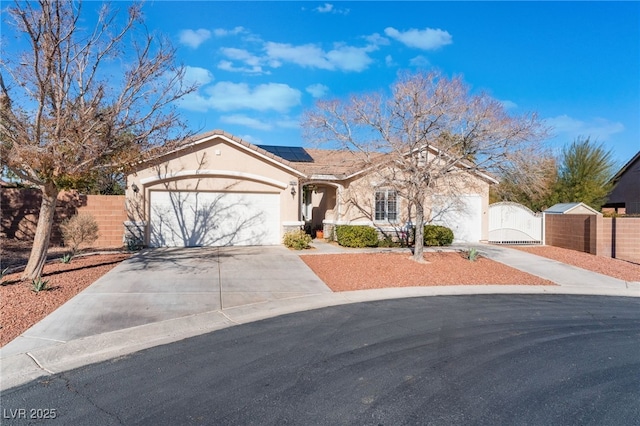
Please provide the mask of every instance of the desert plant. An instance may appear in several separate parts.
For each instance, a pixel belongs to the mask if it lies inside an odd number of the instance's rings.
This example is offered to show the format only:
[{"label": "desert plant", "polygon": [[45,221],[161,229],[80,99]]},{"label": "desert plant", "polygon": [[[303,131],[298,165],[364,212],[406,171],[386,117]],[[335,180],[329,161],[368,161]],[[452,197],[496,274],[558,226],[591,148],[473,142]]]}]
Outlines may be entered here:
[{"label": "desert plant", "polygon": [[61,259],[60,257],[60,262],[64,264],[69,264],[73,258],[73,255],[71,254],[65,254]]},{"label": "desert plant", "polygon": [[32,291],[38,294],[41,290],[42,291],[48,290],[48,280],[43,280],[41,277],[36,279],[32,280]]},{"label": "desert plant", "polygon": [[63,221],[60,225],[60,229],[62,233],[64,244],[72,249],[72,254],[76,253],[79,247],[83,244],[91,244],[97,240],[99,228],[95,218],[89,214],[81,213]]},{"label": "desert plant", "polygon": [[465,251],[465,258],[471,261],[475,261],[478,259],[479,255],[478,251],[474,248],[471,248]]},{"label": "desert plant", "polygon": [[307,234],[302,230],[297,230],[293,231],[286,232],[283,238],[283,242],[286,247],[298,250],[308,249],[312,240],[311,236]]},{"label": "desert plant", "polygon": [[342,246],[359,248],[364,247],[376,247],[378,244],[378,235],[376,229],[368,226],[354,225],[340,225],[336,227],[336,235],[338,244]]},{"label": "desert plant", "polygon": [[453,231],[445,226],[435,225],[426,225],[424,228],[423,238],[424,236],[424,246],[444,246],[449,245],[453,242],[454,236]]},{"label": "desert plant", "polygon": [[3,268],[5,269],[0,270],[0,283],[4,284],[4,277],[8,274],[9,268],[10,267]]}]

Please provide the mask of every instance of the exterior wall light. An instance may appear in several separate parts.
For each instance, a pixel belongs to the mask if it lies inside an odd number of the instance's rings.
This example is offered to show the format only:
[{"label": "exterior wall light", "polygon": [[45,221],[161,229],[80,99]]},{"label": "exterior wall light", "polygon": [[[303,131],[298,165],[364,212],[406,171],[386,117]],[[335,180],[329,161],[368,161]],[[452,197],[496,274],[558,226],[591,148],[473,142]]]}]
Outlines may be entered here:
[{"label": "exterior wall light", "polygon": [[131,185],[131,187],[134,193],[138,193],[139,192],[139,188],[135,183]]}]

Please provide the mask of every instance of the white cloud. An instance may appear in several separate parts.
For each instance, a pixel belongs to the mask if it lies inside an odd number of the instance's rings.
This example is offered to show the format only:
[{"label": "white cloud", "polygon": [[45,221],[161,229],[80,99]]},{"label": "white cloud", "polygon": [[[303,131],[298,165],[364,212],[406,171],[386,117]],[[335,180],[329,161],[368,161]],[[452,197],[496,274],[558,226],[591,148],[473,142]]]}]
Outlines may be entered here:
[{"label": "white cloud", "polygon": [[410,65],[415,67],[422,68],[428,67],[430,65],[430,61],[425,57],[423,55],[419,55],[409,60]]},{"label": "white cloud", "polygon": [[394,61],[392,56],[390,55],[386,55],[385,58],[385,63],[387,67],[392,67],[397,65],[398,64]]},{"label": "white cloud", "polygon": [[203,97],[199,93],[195,92],[196,93],[190,93],[186,95],[177,101],[177,105],[181,108],[191,111],[201,112],[205,112],[209,110],[210,106],[207,98]]},{"label": "white cloud", "polygon": [[329,3],[325,3],[325,4],[314,9],[313,10],[320,13],[346,14],[345,15],[349,13],[349,9],[343,9],[335,8],[333,4]]},{"label": "white cloud", "polygon": [[333,9],[333,5],[329,3],[326,3],[322,6],[320,6],[315,9],[313,9],[321,13],[328,13],[332,11]]},{"label": "white cloud", "polygon": [[236,72],[252,74],[271,74],[267,71],[264,71],[262,67],[258,66],[246,67],[235,67],[231,61],[222,60],[217,65],[218,69],[231,72]]},{"label": "white cloud", "polygon": [[249,134],[245,134],[240,136],[241,139],[251,143],[255,145],[259,145],[263,144],[263,143],[262,139],[261,139]]},{"label": "white cloud", "polygon": [[257,119],[246,116],[246,115],[237,114],[235,115],[229,115],[221,116],[220,119],[224,123],[241,125],[259,130],[271,130],[273,126]]},{"label": "white cloud", "polygon": [[410,29],[404,32],[401,32],[392,27],[385,28],[385,34],[389,37],[393,38],[410,47],[426,50],[434,50],[452,43],[452,36],[445,30],[427,28],[423,30],[414,29]]},{"label": "white cloud", "polygon": [[285,118],[276,121],[276,125],[281,128],[285,128],[298,129],[300,126],[300,120],[298,119],[289,118]]},{"label": "white cloud", "polygon": [[261,65],[264,60],[244,49],[232,48],[222,48],[221,53],[228,58],[232,60],[244,62],[248,66],[244,67],[237,67],[233,65],[233,62],[225,60],[219,61],[218,68],[228,71],[236,72],[255,73],[253,74],[265,73]]},{"label": "white cloud", "polygon": [[337,68],[344,71],[353,71],[358,72],[367,68],[372,61],[372,59],[368,56],[368,52],[367,48],[359,48],[348,46],[344,46],[330,51],[326,54],[328,60]]},{"label": "white cloud", "polygon": [[214,29],[214,35],[217,37],[223,37],[227,36],[236,35],[246,32],[246,31],[243,26],[238,26],[230,30],[225,29],[221,28]]},{"label": "white cloud", "polygon": [[295,46],[289,44],[270,42],[266,42],[265,47],[267,55],[272,59],[278,61],[284,61],[291,62],[304,67],[327,69],[332,69],[335,67],[324,57],[325,53],[317,46],[310,44]]},{"label": "white cloud", "polygon": [[518,106],[515,102],[508,100],[498,100],[506,110],[516,109]]},{"label": "white cloud", "polygon": [[591,120],[585,121],[573,118],[567,115],[558,116],[546,119],[545,123],[551,127],[555,134],[566,138],[570,141],[579,136],[585,137],[589,137],[593,140],[606,141],[614,134],[622,132],[625,128],[623,124],[619,122],[613,122],[607,119],[598,117],[592,118]]},{"label": "white cloud", "polygon": [[313,84],[307,87],[306,86],[306,91],[311,94],[314,98],[320,98],[324,96],[329,90],[330,89],[326,86],[318,83],[319,84]]},{"label": "white cloud", "polygon": [[376,45],[389,45],[390,43],[389,39],[380,35],[381,34],[376,33],[366,36],[362,37],[371,44]]},{"label": "white cloud", "polygon": [[324,69],[327,70],[360,71],[366,69],[372,61],[367,53],[378,48],[375,46],[369,46],[361,48],[350,46],[340,45],[331,50],[326,52],[316,45],[310,44],[295,46],[290,44],[269,42],[264,45],[268,56],[272,63],[289,62],[296,64],[303,67]]},{"label": "white cloud", "polygon": [[195,85],[201,86],[205,85],[211,82],[214,78],[212,73],[208,70],[203,68],[197,67],[185,66],[185,70],[184,83],[188,85],[197,84]]},{"label": "white cloud", "polygon": [[243,109],[251,109],[261,111],[274,110],[280,112],[285,112],[301,103],[301,92],[285,84],[271,83],[259,85],[252,89],[245,83],[221,82],[209,87],[205,90],[207,97],[207,105],[213,109],[223,111],[229,111]]},{"label": "white cloud", "polygon": [[182,30],[179,34],[179,42],[192,48],[195,49],[201,45],[202,43],[211,37],[211,32],[205,29],[201,29],[195,30],[188,29],[186,30]]}]

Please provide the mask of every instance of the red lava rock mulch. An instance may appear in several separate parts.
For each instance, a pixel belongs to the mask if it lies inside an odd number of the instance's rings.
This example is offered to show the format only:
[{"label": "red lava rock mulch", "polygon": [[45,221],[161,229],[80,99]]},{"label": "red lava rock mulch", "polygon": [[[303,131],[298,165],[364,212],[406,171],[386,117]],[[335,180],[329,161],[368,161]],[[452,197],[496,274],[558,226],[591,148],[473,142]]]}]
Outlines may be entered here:
[{"label": "red lava rock mulch", "polygon": [[105,274],[131,255],[122,253],[115,254],[101,254],[77,257],[68,264],[53,261],[45,266],[42,280],[48,280],[49,289],[36,293],[32,291],[32,282],[19,281],[21,273],[15,273],[4,277],[0,290],[0,347],[4,345],[22,333]]},{"label": "red lava rock mulch", "polygon": [[606,275],[626,281],[640,281],[640,264],[631,263],[626,261],[599,256],[573,250],[550,246],[511,246],[513,248],[533,254],[555,260],[584,269]]},{"label": "red lava rock mulch", "polygon": [[409,259],[409,254],[382,253],[319,255],[301,255],[302,260],[334,291],[344,291],[396,287],[462,285],[489,285],[493,284],[512,285],[555,285],[554,283],[485,258],[480,258],[473,262],[463,257],[461,253],[451,252],[425,253],[426,264],[420,264]]}]

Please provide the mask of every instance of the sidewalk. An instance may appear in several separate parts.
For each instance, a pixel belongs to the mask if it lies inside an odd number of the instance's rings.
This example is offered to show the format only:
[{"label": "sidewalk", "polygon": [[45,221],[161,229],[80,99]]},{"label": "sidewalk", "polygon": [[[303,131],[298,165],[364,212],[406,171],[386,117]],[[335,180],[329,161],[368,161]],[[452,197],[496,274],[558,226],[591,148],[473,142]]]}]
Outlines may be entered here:
[{"label": "sidewalk", "polygon": [[[144,349],[233,326],[286,314],[337,305],[396,298],[454,295],[485,294],[565,294],[640,297],[640,282],[627,282],[585,270],[507,247],[479,244],[469,245],[460,246],[455,245],[444,250],[466,249],[474,247],[487,257],[515,268],[555,282],[559,286],[512,286],[506,285],[415,287],[331,293],[313,285],[307,294],[281,293],[282,296],[257,299],[253,297],[240,303],[166,317],[159,317],[148,323],[128,325],[123,323],[119,328],[93,334],[79,333],[84,337],[40,343],[30,347],[11,343],[0,349],[1,389],[7,389],[40,377],[129,354]],[[314,249],[303,254],[332,254],[377,251],[404,252],[409,253],[409,249],[347,249],[325,242],[313,241]],[[308,275],[309,271],[304,265],[299,272],[311,286],[314,278]],[[117,268],[102,278],[119,281],[118,273],[122,268]],[[228,276],[241,278],[245,267],[228,271]],[[262,259],[260,268],[277,261],[283,255],[275,253],[267,263]],[[287,264],[287,275],[295,274],[297,262]],[[89,293],[95,293],[94,284],[78,296],[87,298]],[[224,267],[220,268],[216,262],[215,268],[222,275],[214,280],[224,279]],[[61,316],[55,317],[48,318],[49,322],[66,322]],[[93,309],[110,309],[94,303]],[[270,278],[275,282],[282,269]],[[194,291],[198,298],[203,296],[202,291]],[[263,251],[257,250],[258,255]]]}]

